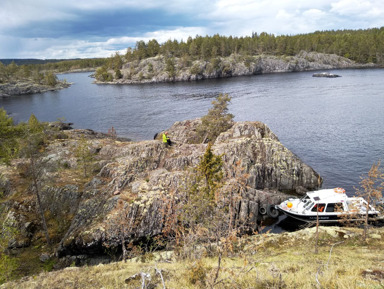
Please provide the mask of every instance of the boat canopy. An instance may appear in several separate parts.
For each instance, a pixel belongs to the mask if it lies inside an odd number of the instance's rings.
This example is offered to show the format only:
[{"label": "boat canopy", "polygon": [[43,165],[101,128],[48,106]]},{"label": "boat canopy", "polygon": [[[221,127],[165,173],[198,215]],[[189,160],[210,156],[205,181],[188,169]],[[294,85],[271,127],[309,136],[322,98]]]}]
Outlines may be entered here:
[{"label": "boat canopy", "polygon": [[334,189],[324,189],[307,193],[307,195],[313,203],[320,203],[318,202],[327,203],[334,203],[346,201],[349,197],[346,195],[344,190],[340,188],[336,188]]}]

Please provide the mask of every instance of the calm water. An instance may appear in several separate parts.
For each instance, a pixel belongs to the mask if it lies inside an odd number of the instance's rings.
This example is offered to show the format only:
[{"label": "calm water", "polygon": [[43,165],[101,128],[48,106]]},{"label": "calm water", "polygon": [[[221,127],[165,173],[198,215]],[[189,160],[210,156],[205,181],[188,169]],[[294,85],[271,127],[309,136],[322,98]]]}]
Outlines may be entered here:
[{"label": "calm water", "polygon": [[362,174],[367,172],[372,164],[384,157],[384,69],[368,69],[366,70],[345,70],[337,71],[342,77],[333,79],[312,77],[312,72],[267,75],[187,83],[135,85],[127,86],[98,85],[92,84],[92,79],[88,77],[89,73],[64,74],[58,77],[74,83],[70,88],[56,92],[14,97],[10,99],[0,99],[0,104],[18,121],[26,121],[33,112],[40,121],[53,121],[63,117],[77,128],[88,128],[104,132],[113,126],[116,130],[119,136],[129,137],[135,140],[152,139],[156,132],[170,127],[175,121],[195,118],[206,114],[214,97],[220,93],[227,93],[233,98],[228,110],[235,115],[235,120],[263,121],[277,134],[281,142],[324,177],[324,188],[342,186],[352,193]]}]

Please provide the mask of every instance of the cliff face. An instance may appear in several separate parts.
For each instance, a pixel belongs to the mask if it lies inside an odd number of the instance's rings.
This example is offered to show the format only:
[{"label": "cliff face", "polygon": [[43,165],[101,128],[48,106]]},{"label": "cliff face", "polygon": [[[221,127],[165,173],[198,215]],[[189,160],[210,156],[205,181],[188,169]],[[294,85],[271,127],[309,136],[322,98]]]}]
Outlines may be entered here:
[{"label": "cliff face", "polygon": [[[196,60],[189,63],[184,63],[182,59],[173,58],[173,73],[167,71],[166,59],[162,56],[147,59],[140,61],[135,61],[124,64],[121,70],[123,77],[120,79],[115,79],[112,83],[126,84],[133,83],[151,83],[162,82],[185,81],[192,81],[204,79],[232,77],[272,73],[293,72],[334,69],[351,68],[373,67],[373,64],[359,64],[349,59],[335,55],[303,51],[294,56],[283,56],[261,55],[244,57],[239,55],[232,55],[229,57],[216,59],[207,61],[203,60]],[[115,74],[111,70],[110,74]]]},{"label": "cliff face", "polygon": [[[58,249],[59,256],[98,253],[103,252],[104,246],[117,246],[122,240],[133,241],[155,236],[162,233],[171,205],[175,200],[182,201],[185,196],[186,180],[192,168],[198,164],[206,148],[206,144],[192,144],[200,119],[175,123],[168,131],[175,144],[171,147],[165,147],[160,140],[145,141],[136,143],[111,139],[86,131],[75,130],[66,132],[70,137],[51,144],[47,149],[46,163],[48,168],[46,173],[58,177],[58,167],[74,168],[78,165],[72,151],[79,143],[80,136],[86,136],[90,147],[97,155],[97,175],[82,187],[73,179],[58,182],[53,186],[45,186],[43,194],[43,204],[52,216],[66,216],[69,223]],[[318,188],[322,181],[317,173],[281,144],[276,136],[265,124],[258,122],[238,122],[230,129],[219,136],[212,148],[214,153],[222,155],[224,165],[225,189],[233,190],[240,181],[245,189],[241,191],[241,198],[235,205],[234,217],[247,222],[251,228],[258,229],[259,207],[280,202],[287,197],[283,192],[301,192]],[[27,218],[28,212],[34,204],[24,201],[6,205],[8,212],[23,231],[23,236],[14,246],[28,246],[39,225],[39,221]],[[3,175],[2,186],[7,189],[8,196],[13,194],[7,179],[12,179],[11,175]],[[116,230],[116,220],[124,221],[126,225],[124,230]],[[241,177],[238,172],[241,166]]]}]

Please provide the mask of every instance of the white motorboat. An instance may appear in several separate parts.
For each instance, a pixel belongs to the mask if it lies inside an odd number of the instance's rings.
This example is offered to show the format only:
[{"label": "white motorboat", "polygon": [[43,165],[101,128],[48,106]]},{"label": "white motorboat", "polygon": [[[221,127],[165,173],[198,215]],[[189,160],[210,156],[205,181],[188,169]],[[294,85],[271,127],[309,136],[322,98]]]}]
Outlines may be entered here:
[{"label": "white motorboat", "polygon": [[361,197],[348,197],[343,188],[337,188],[333,189],[325,189],[309,192],[301,198],[291,198],[275,206],[277,210],[296,220],[307,222],[313,222],[318,219],[320,223],[324,223],[337,222],[343,219],[351,221],[361,220],[365,218],[367,207],[369,219],[370,218],[378,217],[379,213],[374,207],[370,205]]},{"label": "white motorboat", "polygon": [[340,75],[334,74],[327,72],[324,72],[320,73],[315,73],[311,76],[315,77],[319,77],[334,78],[341,77]]}]

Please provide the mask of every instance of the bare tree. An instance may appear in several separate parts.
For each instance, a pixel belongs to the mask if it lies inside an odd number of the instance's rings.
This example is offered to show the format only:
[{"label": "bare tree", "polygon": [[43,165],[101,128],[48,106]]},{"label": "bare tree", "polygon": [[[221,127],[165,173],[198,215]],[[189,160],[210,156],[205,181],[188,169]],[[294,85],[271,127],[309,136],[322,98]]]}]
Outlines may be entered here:
[{"label": "bare tree", "polygon": [[382,162],[378,161],[379,162],[373,164],[370,169],[367,175],[361,177],[360,186],[356,191],[357,195],[362,197],[366,200],[365,209],[364,224],[363,239],[365,240],[367,236],[368,232],[369,211],[371,210],[371,205],[376,201],[377,201],[383,197],[384,183],[384,174],[380,166]]},{"label": "bare tree", "polygon": [[119,236],[122,250],[122,258],[125,263],[128,257],[127,244],[126,240],[127,236],[132,229],[134,224],[134,218],[130,216],[130,207],[128,202],[121,196],[117,203],[116,209],[112,212],[111,216],[108,221],[108,224],[106,228],[106,232],[112,237]]},{"label": "bare tree", "polygon": [[38,147],[36,145],[36,141],[38,141],[38,136],[31,136],[28,140],[26,144],[26,153],[29,160],[27,167],[27,175],[31,182],[31,188],[36,198],[37,204],[37,209],[40,215],[43,228],[47,243],[50,244],[50,241],[47,224],[44,213],[44,210],[41,199],[41,184],[43,179],[44,169],[44,162]]},{"label": "bare tree", "polygon": [[43,228],[47,243],[50,244],[51,242],[49,236],[47,224],[44,213],[44,209],[42,205],[41,196],[41,185],[45,176],[45,162],[43,161],[43,157],[45,148],[44,137],[44,126],[38,121],[36,117],[32,114],[27,124],[26,134],[21,146],[22,147],[21,152],[27,160],[26,169],[26,176],[30,181],[30,186],[33,193],[36,197],[37,209],[40,215]]}]

